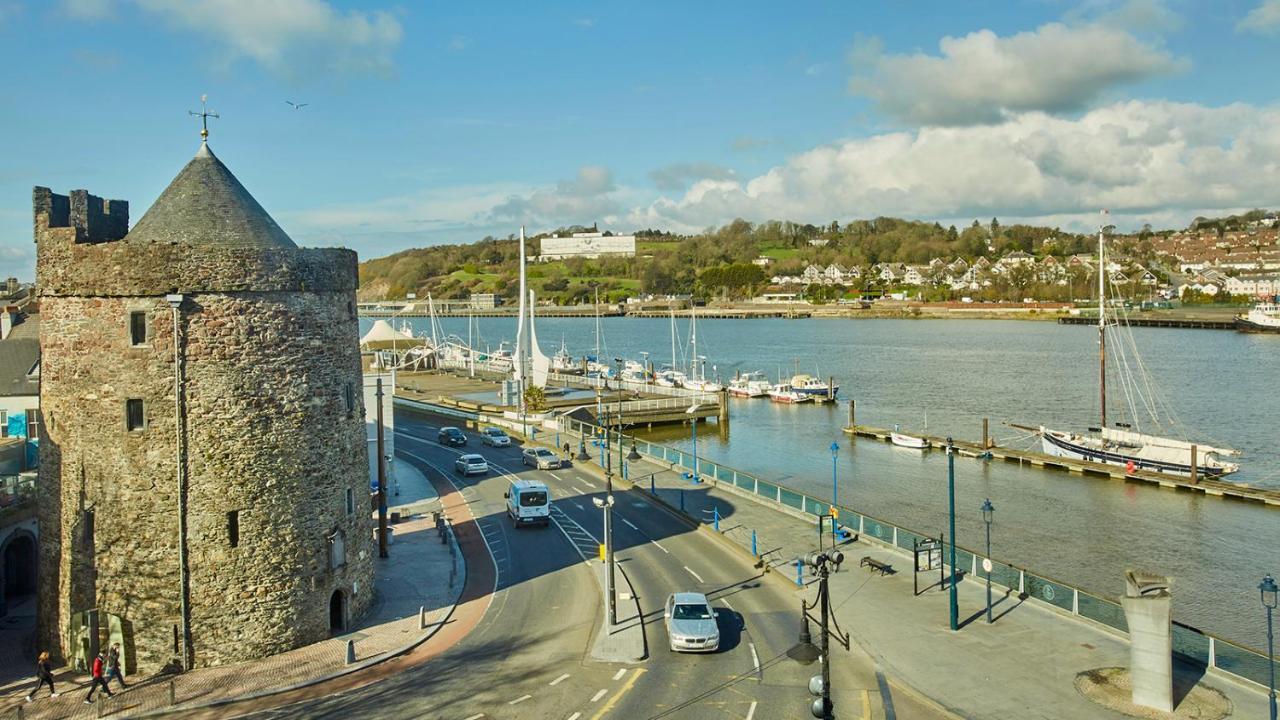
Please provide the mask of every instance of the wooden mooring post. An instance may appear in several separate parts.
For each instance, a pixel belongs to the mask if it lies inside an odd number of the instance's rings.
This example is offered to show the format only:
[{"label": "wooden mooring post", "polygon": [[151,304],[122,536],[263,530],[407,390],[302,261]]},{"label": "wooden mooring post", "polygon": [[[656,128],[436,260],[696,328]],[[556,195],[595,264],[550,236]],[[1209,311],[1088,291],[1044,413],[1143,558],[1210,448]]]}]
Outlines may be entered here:
[{"label": "wooden mooring post", "polygon": [[1198,460],[1197,462],[1198,449],[1197,445],[1192,444],[1190,448],[1190,482],[1193,484],[1198,484],[1199,480],[1198,475]]},{"label": "wooden mooring post", "polygon": [[989,439],[989,419],[985,417],[982,420],[982,441],[981,446],[984,450],[990,448]]},{"label": "wooden mooring post", "polygon": [[856,401],[850,398],[849,405],[849,428],[856,428]]}]

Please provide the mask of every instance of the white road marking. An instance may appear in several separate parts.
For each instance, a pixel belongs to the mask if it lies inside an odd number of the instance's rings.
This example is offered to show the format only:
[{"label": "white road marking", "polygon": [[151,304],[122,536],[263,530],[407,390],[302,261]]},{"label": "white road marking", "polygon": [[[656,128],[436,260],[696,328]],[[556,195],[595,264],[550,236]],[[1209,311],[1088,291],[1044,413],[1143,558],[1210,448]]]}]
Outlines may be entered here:
[{"label": "white road marking", "polygon": [[467,718],[464,720],[478,720],[486,716],[482,713],[478,713]]},{"label": "white road marking", "polygon": [[753,720],[754,713],[756,709],[757,705],[757,701],[752,701],[749,707],[745,720]]},{"label": "white road marking", "polygon": [[721,600],[721,601],[724,605],[727,608],[732,611],[736,611],[726,598]]},{"label": "white road marking", "polygon": [[575,501],[571,501],[571,504],[576,508],[581,511],[585,511],[585,509],[581,503]]},{"label": "white road marking", "polygon": [[566,673],[561,675],[549,683],[550,686],[554,686],[567,679],[570,677],[570,674]]},{"label": "white road marking", "polygon": [[591,494],[592,491],[589,489],[585,489],[575,486],[574,485],[574,489],[583,494]]},{"label": "white road marking", "polygon": [[634,530],[640,531],[638,527],[629,521],[624,518],[619,517],[622,522]]},{"label": "white road marking", "polygon": [[591,698],[591,702],[597,702],[603,697],[607,694],[608,690],[606,688],[600,690]]},{"label": "white road marking", "polygon": [[669,554],[668,550],[656,541],[651,539],[650,542],[656,546],[665,553]]},{"label": "white road marking", "polygon": [[756,648],[754,643],[749,643],[755,672],[759,675],[761,672],[760,663]]},{"label": "white road marking", "polygon": [[570,716],[567,720],[579,720],[577,719],[581,717],[581,712],[575,712],[574,714]]},{"label": "white road marking", "polygon": [[695,572],[687,566],[684,566],[684,569],[692,575],[696,579],[701,583],[705,581]]},{"label": "white road marking", "polygon": [[613,677],[614,681],[618,680],[624,676],[627,671],[627,668],[621,668]]},{"label": "white road marking", "polygon": [[527,694],[509,702],[508,705],[514,705],[529,699],[533,696]]}]

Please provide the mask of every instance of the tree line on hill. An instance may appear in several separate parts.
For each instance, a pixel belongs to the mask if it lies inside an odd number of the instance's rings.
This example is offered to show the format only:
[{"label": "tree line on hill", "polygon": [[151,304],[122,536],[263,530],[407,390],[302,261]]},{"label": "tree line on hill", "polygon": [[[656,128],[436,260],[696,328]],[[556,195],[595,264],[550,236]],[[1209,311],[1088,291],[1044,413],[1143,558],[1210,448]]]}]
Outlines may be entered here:
[{"label": "tree line on hill", "polygon": [[[1058,228],[975,220],[965,228],[881,216],[874,219],[816,225],[773,220],[755,224],[741,219],[690,236],[649,229],[637,231],[637,256],[535,262],[540,239],[553,233],[528,237],[529,283],[541,298],[565,305],[591,301],[598,292],[602,301],[617,302],[634,295],[693,294],[702,297],[747,297],[764,289],[773,275],[798,275],[809,264],[867,268],[878,263],[925,264],[934,258],[975,260],[983,256],[993,261],[1013,251],[1060,256],[1094,252],[1095,236],[1064,232]],[[361,299],[402,299],[409,293],[462,300],[473,293],[491,292],[513,301],[518,285],[518,241],[513,235],[501,239],[488,236],[476,243],[435,246],[408,250],[360,263]],[[1115,255],[1149,263],[1153,258],[1149,227],[1143,233],[1115,238]],[[1004,288],[1005,294],[1024,292],[1034,283],[1020,283],[1018,288]],[[772,258],[767,270],[752,262],[762,256]],[[1199,219],[1197,223],[1224,225],[1229,219]],[[595,230],[576,226],[558,229],[556,233]],[[847,290],[863,290],[871,281],[865,280]]]}]

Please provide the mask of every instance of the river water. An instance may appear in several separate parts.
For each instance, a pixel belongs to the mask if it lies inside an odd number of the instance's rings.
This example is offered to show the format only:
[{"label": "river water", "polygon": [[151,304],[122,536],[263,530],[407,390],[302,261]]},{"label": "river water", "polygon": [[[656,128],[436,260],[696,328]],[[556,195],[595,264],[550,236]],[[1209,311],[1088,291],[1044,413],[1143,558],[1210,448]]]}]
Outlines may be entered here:
[{"label": "river water", "polygon": [[[1032,445],[1023,432],[1003,423],[1082,429],[1097,422],[1097,348],[1095,328],[1022,321],[805,319],[705,320],[698,321],[698,353],[726,380],[737,370],[763,370],[773,377],[799,372],[836,377],[842,399],[856,399],[858,423],[918,430],[973,440],[980,438],[982,417],[990,418],[991,435],[1003,444]],[[986,497],[996,506],[992,556],[1111,598],[1123,593],[1123,570],[1136,567],[1174,577],[1174,618],[1251,647],[1265,647],[1265,621],[1256,586],[1265,573],[1280,574],[1280,509],[997,461],[956,458],[958,543],[980,549],[984,531],[979,507]],[[835,463],[841,504],[924,533],[936,534],[946,527],[946,454],[910,451],[868,439],[854,441],[840,431],[848,418],[848,403],[792,406],[755,399],[734,400],[728,427],[707,426],[698,433],[699,455],[825,499],[832,493],[832,440],[841,444]],[[1276,448],[1280,406],[1280,338],[1221,331],[1133,328],[1133,337],[1151,378],[1189,438],[1243,450],[1242,470],[1230,479],[1280,489],[1280,452]],[[638,359],[643,349],[659,364],[671,361],[670,321],[660,319],[603,318],[604,357]],[[542,350],[549,355],[564,341],[575,357],[595,349],[593,320],[548,318],[537,321]],[[515,337],[514,318],[478,318],[479,347]],[[691,441],[687,428],[666,427],[641,435],[688,451]],[[442,318],[443,331],[466,338],[466,318]],[[1122,394],[1113,380],[1111,415],[1120,411]],[[687,320],[678,322],[682,343],[687,343]]]}]

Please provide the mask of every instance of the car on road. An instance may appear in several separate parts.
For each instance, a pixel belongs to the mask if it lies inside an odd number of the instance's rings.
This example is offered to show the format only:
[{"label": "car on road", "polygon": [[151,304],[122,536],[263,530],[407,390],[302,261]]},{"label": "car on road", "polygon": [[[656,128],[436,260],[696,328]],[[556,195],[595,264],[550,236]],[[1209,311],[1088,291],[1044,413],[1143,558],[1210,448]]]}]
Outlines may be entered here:
[{"label": "car on road", "polygon": [[508,447],[511,443],[511,439],[502,429],[495,427],[487,427],[481,432],[482,444],[494,447]]},{"label": "car on road", "polygon": [[550,521],[550,494],[546,484],[535,480],[517,479],[511,483],[509,490],[504,494],[507,504],[507,512],[515,527],[527,524],[535,524],[548,525]]},{"label": "car on road", "polygon": [[561,468],[561,463],[560,458],[546,448],[536,447],[538,448],[526,448],[522,453],[522,464],[539,469],[551,470]]},{"label": "car on road", "polygon": [[467,439],[464,433],[458,427],[444,427],[439,430],[437,438],[439,443],[443,445],[464,447],[467,443]]},{"label": "car on road", "polygon": [[466,477],[473,474],[486,474],[490,468],[488,463],[485,458],[477,454],[466,454],[459,457],[455,462],[455,472]]},{"label": "car on road", "polygon": [[715,613],[704,594],[693,592],[679,592],[668,596],[664,611],[664,619],[669,641],[669,649],[674,652],[713,652],[719,649],[720,636]]}]

